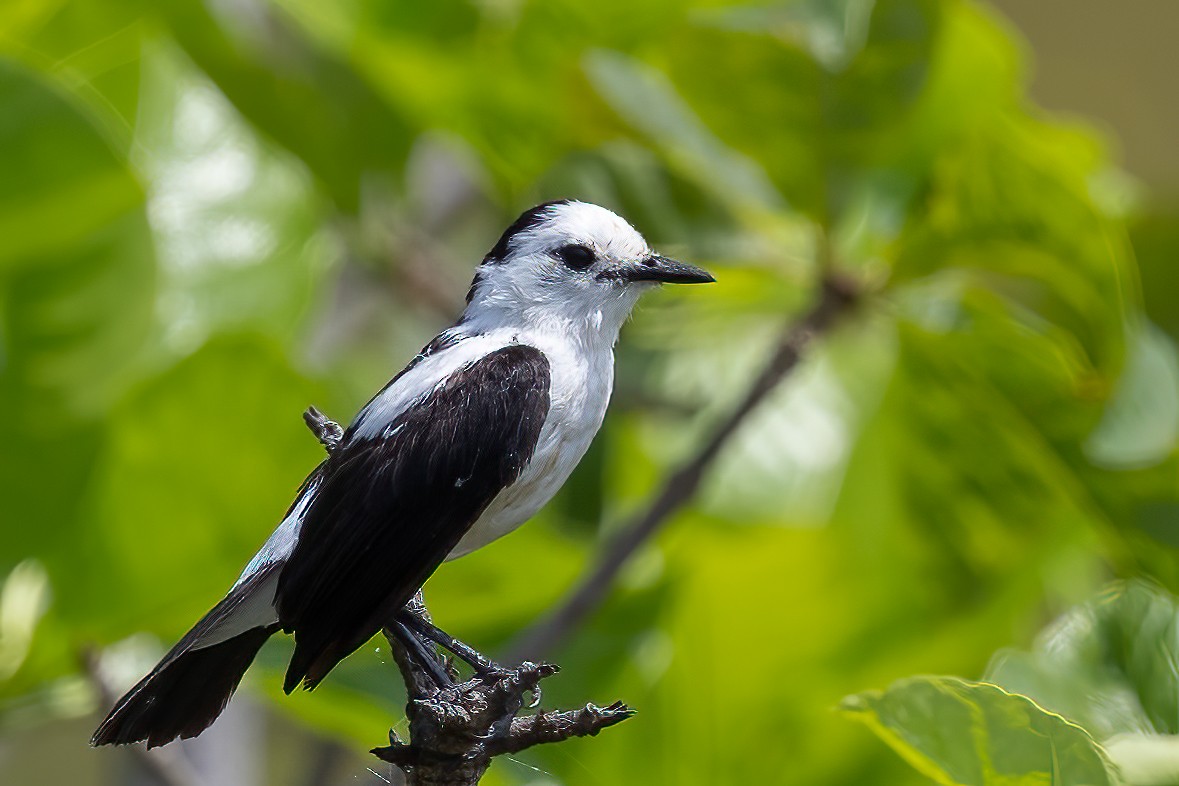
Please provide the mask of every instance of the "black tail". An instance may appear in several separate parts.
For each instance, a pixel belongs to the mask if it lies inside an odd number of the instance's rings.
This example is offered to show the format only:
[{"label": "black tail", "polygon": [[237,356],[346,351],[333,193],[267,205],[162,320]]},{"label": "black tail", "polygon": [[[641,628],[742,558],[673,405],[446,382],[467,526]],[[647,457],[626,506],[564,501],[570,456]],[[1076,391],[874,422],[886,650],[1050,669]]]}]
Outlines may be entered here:
[{"label": "black tail", "polygon": [[[121,698],[91,738],[91,745],[124,744],[147,741],[149,748],[166,744],[174,739],[194,737],[210,725],[222,712],[263,643],[278,629],[278,625],[266,619],[281,561],[262,566],[240,582],[172,648],[152,671]],[[222,641],[228,626],[238,633]],[[267,602],[259,609],[256,602],[260,596]],[[218,643],[202,646],[202,642],[211,640]]]},{"label": "black tail", "polygon": [[91,745],[122,744],[146,741],[148,749],[165,744],[177,738],[192,738],[211,725],[224,709],[248,667],[263,644],[279,627],[274,625],[254,628],[220,643],[165,657],[157,667],[120,699],[92,737]]}]

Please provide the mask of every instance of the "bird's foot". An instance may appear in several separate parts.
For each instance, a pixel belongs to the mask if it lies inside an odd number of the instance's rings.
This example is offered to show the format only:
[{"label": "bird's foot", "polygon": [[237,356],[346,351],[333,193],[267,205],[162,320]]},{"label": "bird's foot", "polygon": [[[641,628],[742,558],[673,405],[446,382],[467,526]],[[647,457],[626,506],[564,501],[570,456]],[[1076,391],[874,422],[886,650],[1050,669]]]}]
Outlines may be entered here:
[{"label": "bird's foot", "polygon": [[[531,702],[526,706],[530,709],[539,705],[542,695],[538,679],[532,679],[532,672],[538,668],[547,669],[527,662],[515,668],[503,666],[487,657],[472,647],[450,635],[433,624],[419,591],[395,617],[395,625],[407,631],[416,638],[418,649],[432,650],[430,643],[435,644],[469,665],[477,678],[488,684],[503,682],[528,686],[523,690],[531,695]],[[437,683],[440,689],[454,684],[452,680],[449,684]]]},{"label": "bird's foot", "polygon": [[[476,783],[494,756],[514,753],[537,744],[555,742],[575,736],[590,736],[631,716],[634,712],[620,702],[603,708],[590,704],[570,711],[538,711],[534,714],[520,714],[539,705],[542,680],[557,673],[558,666],[525,662],[513,668],[503,667],[433,626],[419,593],[384,629],[406,685],[408,702],[406,709],[412,742],[406,742],[391,733],[388,746],[372,750],[375,755],[410,772],[419,783],[453,782],[456,772],[462,771],[465,783]],[[476,673],[465,682],[458,683],[446,670],[434,645],[442,647],[471,664]]]},{"label": "bird's foot", "polygon": [[373,749],[374,754],[407,770],[416,770],[420,782],[433,782],[428,775],[436,769],[452,772],[455,767],[470,768],[472,777],[465,782],[475,782],[494,756],[517,752],[538,744],[557,742],[571,737],[596,735],[601,730],[629,718],[634,712],[620,702],[604,707],[588,704],[578,710],[541,712],[531,715],[520,715],[526,694],[539,695],[539,682],[559,671],[555,665],[526,662],[496,674],[477,674],[471,679],[425,696],[411,693],[407,711],[412,741],[408,743],[391,733],[388,747]]}]

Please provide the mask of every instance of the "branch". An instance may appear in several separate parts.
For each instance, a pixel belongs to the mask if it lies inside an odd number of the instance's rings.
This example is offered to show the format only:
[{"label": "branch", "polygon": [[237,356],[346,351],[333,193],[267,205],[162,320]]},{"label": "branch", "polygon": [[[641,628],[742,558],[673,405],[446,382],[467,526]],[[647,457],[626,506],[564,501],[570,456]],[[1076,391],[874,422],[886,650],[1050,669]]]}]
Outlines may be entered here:
[{"label": "branch", "polygon": [[343,438],[344,430],[335,422],[329,419],[314,406],[310,406],[303,414],[304,422],[321,443],[329,454],[333,452]]},{"label": "branch", "polygon": [[574,737],[591,736],[632,716],[633,712],[620,701],[603,709],[590,704],[579,710],[541,712],[533,716],[516,717],[525,706],[524,695],[540,696],[540,681],[558,672],[556,665],[523,663],[516,669],[477,675],[467,682],[437,689],[428,672],[390,631],[384,632],[405,681],[408,699],[407,712],[412,743],[402,742],[391,729],[388,746],[371,750],[374,755],[401,768],[406,774],[408,786],[473,786],[478,783],[495,756],[518,752],[538,744],[557,742]]},{"label": "branch", "polygon": [[664,522],[694,496],[706,471],[746,418],[796,367],[805,350],[815,337],[828,332],[841,316],[852,310],[859,300],[859,288],[850,280],[830,274],[823,281],[817,301],[811,309],[785,330],[767,363],[738,404],[718,425],[696,454],[685,464],[670,475],[647,509],[619,531],[601,552],[595,564],[555,610],[522,634],[509,648],[509,660],[543,656],[558,647],[604,600],[617,574],[638,548],[651,538]]},{"label": "branch", "polygon": [[602,709],[587,703],[583,709],[569,711],[550,711],[512,720],[510,735],[493,741],[489,748],[496,753],[515,753],[538,744],[559,742],[572,737],[595,736],[602,730],[632,716],[635,712],[620,701]]}]

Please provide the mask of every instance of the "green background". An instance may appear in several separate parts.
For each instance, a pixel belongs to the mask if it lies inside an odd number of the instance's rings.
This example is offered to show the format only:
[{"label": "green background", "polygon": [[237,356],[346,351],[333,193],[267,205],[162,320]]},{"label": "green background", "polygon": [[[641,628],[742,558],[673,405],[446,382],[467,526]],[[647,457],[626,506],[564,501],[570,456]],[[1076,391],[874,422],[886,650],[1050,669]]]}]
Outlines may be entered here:
[{"label": "green background", "polygon": [[[624,214],[658,249],[713,269],[717,285],[653,293],[622,332],[612,410],[591,452],[556,501],[516,534],[440,570],[426,587],[433,614],[446,629],[494,655],[557,603],[596,552],[742,395],[783,329],[814,300],[820,277],[835,270],[866,291],[860,310],[815,342],[801,367],[751,415],[709,471],[700,494],[622,570],[605,604],[551,656],[564,667],[545,692],[545,706],[628,701],[640,714],[597,738],[531,750],[493,765],[487,784],[1179,784],[1179,629],[1173,592],[1179,588],[1179,223],[1166,62],[1150,34],[1113,48],[1061,49],[1068,35],[1118,42],[1089,2],[1010,8],[1044,48],[1046,98],[1124,122],[1127,155],[1094,123],[1044,111],[1027,94],[1032,46],[993,6],[958,0],[793,0],[772,3],[350,0],[10,0],[0,5],[0,468],[0,781],[23,784],[151,784],[134,754],[85,746],[103,704],[82,664],[88,656],[111,685],[127,687],[230,585],[323,452],[299,420],[309,403],[343,421],[459,311],[474,266],[518,211],[544,199],[576,196]],[[404,725],[401,686],[382,640],[364,646],[312,694],[280,695],[288,641],[269,643],[226,716],[196,743],[168,747],[216,784],[375,784],[392,775],[364,752]],[[1144,30],[1166,22],[1128,4]]]}]

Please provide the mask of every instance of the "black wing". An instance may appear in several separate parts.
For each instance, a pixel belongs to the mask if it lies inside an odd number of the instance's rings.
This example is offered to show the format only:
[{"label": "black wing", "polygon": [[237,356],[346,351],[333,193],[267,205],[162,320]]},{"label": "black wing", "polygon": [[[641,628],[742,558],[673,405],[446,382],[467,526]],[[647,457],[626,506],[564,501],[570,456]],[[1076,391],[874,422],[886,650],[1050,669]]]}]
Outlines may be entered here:
[{"label": "black wing", "polygon": [[280,625],[295,635],[296,647],[283,686],[288,693],[301,681],[310,689],[341,659],[366,642],[400,609],[450,552],[501,489],[513,483],[532,456],[549,407],[549,363],[539,349],[518,345],[495,350],[452,376],[391,422],[377,439],[358,438],[351,429],[323,467],[315,499],[304,516],[298,541],[280,576],[277,595]]}]

